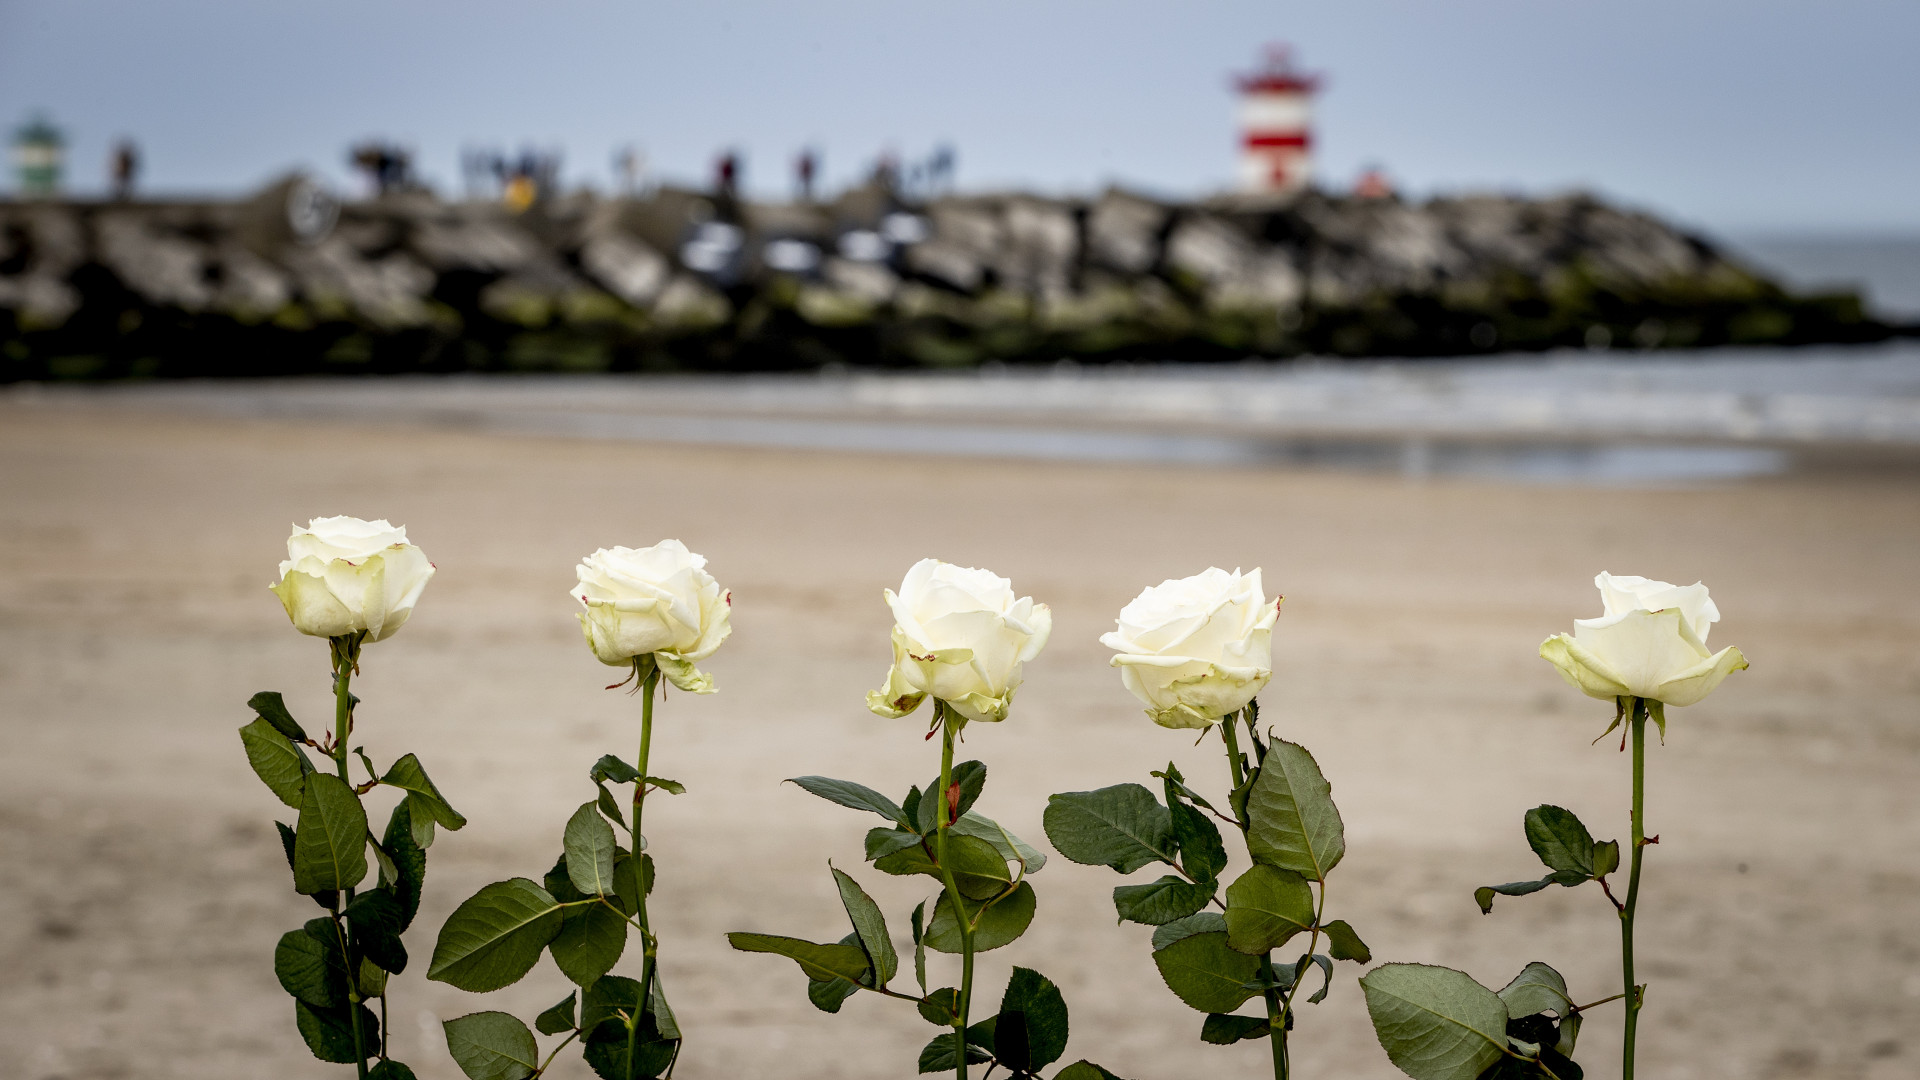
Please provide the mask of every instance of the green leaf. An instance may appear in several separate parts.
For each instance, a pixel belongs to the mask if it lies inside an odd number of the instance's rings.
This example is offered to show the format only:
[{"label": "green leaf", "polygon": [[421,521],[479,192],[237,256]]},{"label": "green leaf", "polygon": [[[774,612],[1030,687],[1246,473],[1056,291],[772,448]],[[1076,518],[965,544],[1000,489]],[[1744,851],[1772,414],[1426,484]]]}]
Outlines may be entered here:
[{"label": "green leaf", "polygon": [[1475,892],[1475,900],[1484,914],[1490,912],[1494,894],[1514,896],[1528,895],[1555,884],[1571,888],[1589,880],[1588,875],[1577,871],[1557,871],[1541,879],[1479,887]]},{"label": "green leaf", "polygon": [[582,1029],[588,1032],[584,1058],[597,1074],[611,1080],[658,1076],[674,1060],[679,1032],[663,997],[656,970],[653,993],[643,1002],[640,983],[619,976],[606,976],[589,988],[583,1001]]},{"label": "green leaf", "polygon": [[1006,1067],[1017,1072],[1032,1072],[1058,1060],[1067,1045],[1069,1023],[1068,1010],[1060,991],[1054,983],[1032,969],[1014,966],[997,1015],[993,1037],[994,1056]]},{"label": "green leaf", "polygon": [[466,819],[450,806],[432,782],[414,754],[409,753],[398,760],[380,779],[380,783],[406,790],[415,805],[415,813],[424,810],[434,823],[451,830],[458,830],[466,824]]},{"label": "green leaf", "polygon": [[951,1027],[960,1020],[958,1011],[959,993],[956,988],[944,987],[926,995],[917,1005],[918,1013],[928,1022],[939,1027]]},{"label": "green leaf", "polygon": [[376,778],[380,775],[369,756],[365,752],[363,747],[355,746],[352,751],[361,761],[370,778]]},{"label": "green leaf", "polygon": [[926,968],[925,957],[926,947],[924,937],[924,917],[927,902],[923,900],[915,909],[910,920],[912,938],[915,948],[915,968],[916,980],[923,994],[926,994]]},{"label": "green leaf", "polygon": [[1561,1016],[1569,1015],[1573,1005],[1563,977],[1546,963],[1531,962],[1498,995],[1506,1006],[1509,1017],[1518,1018],[1548,1012]]},{"label": "green leaf", "polygon": [[1209,810],[1215,809],[1208,801],[1184,783],[1184,777],[1173,762],[1169,762],[1167,769],[1163,771],[1154,771],[1149,775],[1162,778],[1169,791],[1168,795],[1170,802],[1177,796],[1199,807]]},{"label": "green leaf", "polygon": [[807,990],[809,1002],[822,1012],[837,1013],[846,1000],[858,992],[859,988],[856,984],[838,978],[830,980],[809,979]]},{"label": "green leaf", "polygon": [[1271,1033],[1269,1018],[1216,1013],[1210,1013],[1203,1024],[1200,1037],[1204,1042],[1215,1045],[1230,1045],[1239,1041],[1268,1037]]},{"label": "green leaf", "polygon": [[351,941],[359,953],[385,971],[396,974],[403,973],[409,958],[400,937],[402,912],[400,903],[389,890],[377,888],[360,893],[343,911],[349,921]]},{"label": "green leaf", "polygon": [[1360,979],[1377,1037],[1393,1064],[1417,1080],[1473,1080],[1505,1055],[1507,1008],[1497,995],[1461,972],[1435,966],[1394,963],[1376,968]]},{"label": "green leaf", "polygon": [[[966,761],[954,765],[951,774],[951,783],[957,790],[958,811],[953,821],[964,815],[978,797],[984,785],[987,770],[980,761]],[[920,798],[915,801],[911,815],[914,829],[930,837],[939,826],[941,809],[948,806],[947,799],[938,791],[939,781],[937,777],[929,782]]]},{"label": "green leaf", "polygon": [[[284,854],[291,871],[295,867],[296,834],[294,829],[276,820],[275,826],[282,843]],[[312,899],[320,906],[330,911],[334,910],[338,897],[337,892],[329,889],[312,894]]]},{"label": "green leaf", "polygon": [[[993,950],[1010,943],[1026,931],[1034,916],[1037,900],[1030,884],[1022,882],[1006,897],[984,908],[971,899],[962,900],[968,920],[978,920],[974,934],[974,949],[976,953]],[[948,895],[943,891],[936,903],[924,940],[926,947],[950,954],[960,954],[962,946],[961,936]]]},{"label": "green leaf", "polygon": [[463,1016],[443,1022],[449,1052],[464,1074],[472,1080],[525,1080],[537,1070],[539,1055],[534,1035],[523,1022],[505,1012],[487,1011]]},{"label": "green leaf", "polygon": [[990,843],[1005,861],[1020,863],[1025,874],[1037,873],[1046,863],[1045,856],[993,820],[969,810],[950,827],[950,832],[977,838]]},{"label": "green leaf", "polygon": [[1296,965],[1294,978],[1297,982],[1310,964],[1318,965],[1323,971],[1323,985],[1320,990],[1307,999],[1309,1003],[1317,1004],[1324,1000],[1330,990],[1333,973],[1333,964],[1330,958],[1321,954],[1303,955]]},{"label": "green leaf", "polygon": [[676,795],[685,793],[686,789],[684,785],[677,781],[653,776],[644,776],[639,779],[643,783]]},{"label": "green leaf", "polygon": [[839,944],[827,945],[790,937],[746,932],[732,932],[727,934],[728,941],[737,951],[770,953],[787,957],[795,961],[810,979],[827,980],[838,978],[859,984],[870,976],[871,970],[865,950],[856,945]]},{"label": "green leaf", "polygon": [[654,882],[654,862],[650,855],[642,854],[637,860],[624,850],[616,849],[614,864],[614,877],[619,905],[627,915],[638,914],[640,898],[651,894]]},{"label": "green leaf", "polygon": [[1318,881],[1339,862],[1344,853],[1344,825],[1330,795],[1330,787],[1311,755],[1300,745],[1277,739],[1272,745],[1247,796],[1246,807],[1249,822],[1248,847],[1255,861],[1297,872],[1309,880]]},{"label": "green leaf", "polygon": [[1620,859],[1618,841],[1609,841],[1594,843],[1592,859],[1592,877],[1597,878],[1605,877],[1618,869]]},{"label": "green leaf", "polygon": [[358,1017],[365,1056],[372,1056],[378,1047],[378,1021],[364,1005],[344,1005],[332,1008],[317,1008],[297,999],[294,1003],[297,1027],[312,1054],[320,1060],[333,1063],[349,1064],[361,1059],[356,1054],[352,1023]]},{"label": "green leaf", "polygon": [[637,1020],[631,1033],[587,1042],[583,1055],[584,1061],[604,1080],[653,1080],[672,1064],[677,1053],[678,1039],[664,1036],[655,1030],[653,1014],[647,1012]]},{"label": "green leaf", "polygon": [[[1229,792],[1229,807],[1237,821],[1243,822],[1247,821],[1247,801],[1253,787],[1257,783],[1259,773],[1257,768],[1247,770],[1245,780]],[[1240,759],[1244,767],[1246,761],[1246,754],[1241,754]]]},{"label": "green leaf", "polygon": [[1230,947],[1239,952],[1260,957],[1314,924],[1315,914],[1312,890],[1303,876],[1296,872],[1264,864],[1255,864],[1227,887],[1225,919]]},{"label": "green leaf", "polygon": [[515,878],[487,885],[460,905],[441,929],[427,975],[430,980],[445,982],[469,992],[484,993],[513,984],[529,971],[562,925],[561,909],[554,897],[528,878]]},{"label": "green leaf", "polygon": [[818,776],[800,776],[789,780],[816,796],[853,809],[870,811],[895,822],[903,828],[912,829],[912,823],[898,805],[874,790],[857,783]]},{"label": "green leaf", "polygon": [[367,1080],[418,1080],[410,1068],[399,1062],[391,1059],[387,1059],[378,1063],[368,1073]]},{"label": "green leaf", "polygon": [[[959,1067],[958,1039],[956,1033],[948,1032],[937,1036],[924,1047],[918,1058],[918,1072],[922,1074],[933,1073],[952,1073]],[[969,1064],[987,1061],[990,1057],[985,1051],[969,1043],[965,1048],[965,1061]]]},{"label": "green leaf", "polygon": [[656,966],[654,971],[650,989],[649,1014],[653,1019],[662,1038],[670,1040],[679,1040],[682,1036],[673,1012],[666,998],[661,974]]},{"label": "green leaf", "polygon": [[1269,963],[1267,971],[1261,973],[1248,983],[1249,988],[1263,991],[1268,988],[1291,990],[1295,985],[1299,977],[1312,963],[1312,957],[1303,954],[1293,964],[1281,963]]},{"label": "green leaf", "polygon": [[1114,1074],[1097,1065],[1085,1060],[1081,1060],[1066,1067],[1055,1074],[1053,1080],[1122,1080]]},{"label": "green leaf", "polygon": [[369,830],[367,839],[375,861],[379,886],[385,887],[396,881],[399,875],[398,868],[391,857],[382,846],[378,837]]},{"label": "green leaf", "polygon": [[562,1000],[541,1013],[536,1017],[535,1028],[540,1034],[555,1035],[574,1030],[576,1026],[575,1015],[577,991],[570,993]]},{"label": "green leaf", "polygon": [[347,1003],[348,973],[333,922],[329,917],[310,920],[302,929],[287,932],[279,939],[274,956],[274,971],[281,985],[291,996],[312,1006],[323,1009],[340,1007]]},{"label": "green leaf", "polygon": [[1227,856],[1220,832],[1208,816],[1193,807],[1176,801],[1169,804],[1174,838],[1179,847],[1181,865],[1189,875],[1199,881],[1213,881],[1226,865]]},{"label": "green leaf", "polygon": [[239,729],[245,753],[252,768],[274,795],[287,805],[297,809],[302,805],[306,776],[316,771],[303,752],[264,719],[257,718]]},{"label": "green leaf", "polygon": [[1205,1013],[1230,1013],[1256,992],[1243,985],[1254,978],[1264,964],[1264,960],[1235,951],[1229,947],[1227,933],[1202,933],[1182,938],[1154,952],[1153,957],[1165,984],[1188,1006]]},{"label": "green leaf", "polygon": [[1217,883],[1210,881],[1196,884],[1168,874],[1151,883],[1116,887],[1112,894],[1118,916],[1122,920],[1158,926],[1193,914],[1205,907],[1215,894]]},{"label": "green leaf", "polygon": [[629,783],[641,777],[639,771],[615,755],[608,754],[601,757],[590,770],[589,779],[595,782],[610,781],[618,783]]},{"label": "green leaf", "polygon": [[546,891],[560,904],[571,904],[590,898],[574,887],[567,869],[567,861],[564,852],[543,877],[542,884]]},{"label": "green leaf", "polygon": [[610,1037],[617,1032],[623,1039],[629,1030],[627,1018],[635,1017],[641,1010],[642,988],[638,981],[620,976],[606,976],[585,990],[581,1004],[580,1029],[590,1037]]},{"label": "green leaf", "polygon": [[[985,899],[1001,893],[1012,879],[1004,859],[991,843],[976,837],[962,835],[949,831],[947,839],[947,858],[960,891],[971,900]],[[944,882],[941,869],[928,855],[927,849],[938,850],[937,842],[931,837],[926,845],[909,847],[875,861],[875,868],[895,876],[922,874]]]},{"label": "green leaf", "polygon": [[1594,875],[1594,843],[1589,832],[1574,814],[1558,806],[1542,805],[1527,812],[1524,819],[1526,835],[1531,848],[1549,869],[1558,872],[1576,872],[1587,878]]},{"label": "green leaf", "polygon": [[625,818],[618,803],[603,783],[596,782],[597,795],[596,803],[601,813],[611,821],[630,831]]},{"label": "green leaf", "polygon": [[350,786],[333,774],[316,772],[307,778],[297,826],[294,870],[296,891],[305,894],[350,888],[362,881],[368,872],[365,851],[368,831],[364,808]]},{"label": "green leaf", "polygon": [[867,832],[865,840],[865,859],[871,863],[907,848],[920,845],[922,841],[920,834],[907,830],[876,827]]},{"label": "green leaf", "polygon": [[380,845],[393,865],[395,876],[384,883],[392,892],[400,907],[400,932],[407,930],[417,913],[423,888],[426,866],[426,854],[414,841],[411,830],[410,811],[407,801],[403,799],[394,809]]},{"label": "green leaf", "polygon": [[628,923],[621,914],[602,904],[593,904],[564,911],[560,930],[548,944],[548,949],[561,973],[578,986],[586,987],[607,973],[618,961],[626,944]]},{"label": "green leaf", "polygon": [[[982,792],[987,775],[986,765],[976,759],[958,763],[951,769],[951,784],[958,789],[957,805],[951,820],[955,822],[967,813]],[[928,783],[917,809],[916,822],[922,834],[931,834],[939,825],[939,808],[949,805],[947,800],[938,790],[939,782],[936,778]]]},{"label": "green leaf", "polygon": [[287,709],[279,692],[264,691],[254,694],[247,703],[258,717],[287,739],[294,741],[306,741],[306,734]]},{"label": "green leaf", "polygon": [[[1563,1018],[1558,1026],[1558,1040],[1554,1048],[1555,1052],[1562,1056],[1569,1057],[1574,1053],[1578,1035],[1583,1021],[1583,1013],[1574,1013]],[[1564,1078],[1567,1074],[1555,1071]]]},{"label": "green leaf", "polygon": [[408,817],[411,836],[415,845],[423,851],[431,847],[435,836],[435,825],[432,808],[427,806],[423,797],[408,793],[402,800],[402,804],[408,808]]},{"label": "green leaf", "polygon": [[615,893],[613,874],[615,838],[612,828],[598,812],[594,801],[580,805],[569,820],[564,831],[564,846],[569,877],[574,887],[586,896],[600,896]]},{"label": "green leaf", "polygon": [[897,972],[898,960],[882,912],[868,894],[847,874],[834,867],[833,873],[844,908],[875,973],[873,986],[884,989]]},{"label": "green leaf", "polygon": [[[827,979],[809,979],[807,989],[808,1001],[823,1012],[837,1013],[847,999],[859,991],[860,985],[841,978]],[[837,944],[859,946],[859,933],[848,933]]]},{"label": "green leaf", "polygon": [[1329,952],[1333,960],[1350,960],[1365,964],[1372,962],[1370,950],[1353,929],[1345,920],[1337,920],[1320,928],[1329,941]]},{"label": "green leaf", "polygon": [[1227,933],[1227,927],[1224,917],[1216,912],[1205,911],[1170,922],[1157,928],[1152,937],[1152,948],[1156,951],[1186,937],[1204,933]]},{"label": "green leaf", "polygon": [[1043,815],[1044,830],[1053,846],[1069,860],[1086,865],[1106,865],[1124,875],[1153,862],[1174,863],[1175,851],[1170,813],[1144,786],[1128,783],[1091,791],[1053,794]]},{"label": "green leaf", "polygon": [[294,870],[295,860],[296,835],[293,829],[285,824],[276,820],[274,824],[282,843],[284,854],[290,871]]},{"label": "green leaf", "polygon": [[367,958],[361,957],[359,964],[356,981],[361,1000],[369,1000],[377,998],[384,994],[390,974]]}]

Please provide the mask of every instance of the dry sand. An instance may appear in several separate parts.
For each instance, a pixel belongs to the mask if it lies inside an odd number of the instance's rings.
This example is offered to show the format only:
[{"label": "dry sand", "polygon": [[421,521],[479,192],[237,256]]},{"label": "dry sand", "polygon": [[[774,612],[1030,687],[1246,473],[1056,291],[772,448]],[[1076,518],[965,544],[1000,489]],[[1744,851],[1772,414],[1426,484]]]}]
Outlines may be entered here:
[{"label": "dry sand", "polygon": [[[1522,811],[1545,800],[1573,807],[1602,837],[1626,833],[1627,760],[1597,736],[1611,709],[1573,694],[1534,653],[1539,640],[1598,607],[1588,580],[1601,569],[1710,583],[1726,616],[1713,640],[1741,645],[1755,664],[1698,707],[1676,710],[1667,746],[1650,750],[1651,848],[1642,913],[1645,1077],[1893,1077],[1920,1074],[1920,545],[1920,486],[1909,476],[1792,478],[1686,491],[1603,492],[1301,473],[911,459],[600,443],[0,406],[0,1075],[33,1079],[346,1077],[305,1054],[270,966],[274,940],[316,911],[292,892],[270,820],[287,813],[250,774],[234,734],[254,690],[282,689],[298,715],[327,712],[326,648],[293,632],[267,590],[290,521],[340,512],[404,522],[440,568],[411,624],[365,656],[360,733],[376,761],[416,750],[471,825],[437,842],[409,971],[394,984],[393,1052],[426,1079],[455,1077],[435,1019],[489,1007],[530,1015],[568,990],[551,964],[484,1000],[423,979],[438,924],[479,884],[547,868],[595,757],[634,751],[638,709],[582,647],[566,594],[575,558],[596,546],[683,537],[735,592],[735,636],[710,663],[720,694],[669,699],[655,743],[656,769],[690,788],[650,810],[665,977],[688,1037],[680,1077],[904,1077],[932,1029],[901,1004],[863,995],[836,1017],[814,1012],[791,963],[729,951],[721,933],[742,927],[834,939],[844,932],[826,862],[855,870],[892,913],[897,937],[925,886],[861,867],[860,838],[873,821],[779,783],[802,772],[855,778],[897,794],[938,768],[917,720],[880,721],[861,704],[888,660],[882,590],[923,554],[995,569],[1055,609],[1055,635],[1003,726],[975,726],[965,748],[992,768],[982,808],[1037,843],[1047,793],[1141,779],[1171,758],[1212,793],[1223,788],[1218,746],[1152,727],[1120,688],[1095,638],[1139,587],[1210,565],[1260,567],[1287,598],[1264,715],[1319,756],[1348,824],[1349,853],[1329,902],[1386,959],[1455,964],[1497,988],[1531,958],[1555,964],[1585,999],[1617,990],[1616,918],[1596,889],[1555,890],[1476,912],[1472,887],[1540,873],[1519,830]],[[1073,1012],[1071,1053],[1135,1078],[1264,1076],[1264,1049],[1198,1044],[1199,1020],[1159,984],[1140,927],[1112,923],[1110,871],[1054,860],[1037,879],[1040,912],[1028,936],[980,963],[988,1003],[1015,961],[1058,980]],[[1395,1077],[1369,1029],[1352,965],[1343,965],[1330,999],[1302,1015],[1294,1055],[1301,1078]],[[1580,1052],[1591,1076],[1616,1070],[1619,1011],[1596,1009]],[[552,1076],[589,1075],[570,1051]]]}]

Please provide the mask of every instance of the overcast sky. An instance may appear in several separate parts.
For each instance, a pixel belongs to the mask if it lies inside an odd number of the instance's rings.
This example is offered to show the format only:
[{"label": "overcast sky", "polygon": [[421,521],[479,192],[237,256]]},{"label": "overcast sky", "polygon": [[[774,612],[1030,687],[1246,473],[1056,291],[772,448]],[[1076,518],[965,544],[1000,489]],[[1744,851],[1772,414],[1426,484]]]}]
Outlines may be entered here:
[{"label": "overcast sky", "polygon": [[1376,162],[1413,193],[1492,188],[1541,192],[1584,186],[1715,229],[1920,229],[1920,2],[1668,0],[1343,0],[1317,3],[1084,0],[703,3],[364,0],[0,0],[0,121],[9,129],[42,110],[70,134],[70,188],[99,189],[112,139],[130,135],[143,149],[150,191],[239,192],[298,165],[348,183],[344,154],[351,141],[376,134],[412,145],[427,179],[455,191],[462,145],[559,147],[571,180],[608,187],[614,148],[637,144],[659,175],[704,181],[720,147],[742,149],[750,188],[786,193],[794,151],[807,142],[823,147],[828,180],[849,180],[887,146],[910,158],[945,140],[957,147],[961,185],[1089,192],[1114,181],[1169,195],[1199,194],[1227,184],[1235,150],[1231,73],[1254,66],[1264,42],[1289,41],[1307,66],[1327,76],[1317,115],[1319,181],[1339,188]]}]

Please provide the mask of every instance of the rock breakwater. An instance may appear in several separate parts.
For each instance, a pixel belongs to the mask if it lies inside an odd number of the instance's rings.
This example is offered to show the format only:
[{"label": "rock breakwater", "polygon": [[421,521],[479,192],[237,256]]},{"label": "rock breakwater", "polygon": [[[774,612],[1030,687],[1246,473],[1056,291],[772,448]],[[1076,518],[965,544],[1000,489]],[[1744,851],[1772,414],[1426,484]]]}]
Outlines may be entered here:
[{"label": "rock breakwater", "polygon": [[1310,194],[1282,205],[1232,197],[1178,205],[1118,190],[1080,201],[1011,193],[909,201],[873,185],[820,204],[758,204],[670,188],[636,199],[562,197],[517,214],[494,204],[444,202],[418,193],[338,206],[307,182],[292,177],[248,199],[224,202],[0,203],[0,380],[365,372],[528,370],[776,370],[826,366],[945,367],[986,361],[1214,360],[1256,355],[1450,355],[1560,347],[1644,348],[1879,340],[1897,331],[1867,316],[1855,294],[1795,295],[1700,237],[1591,197],[1464,196],[1416,203]]}]

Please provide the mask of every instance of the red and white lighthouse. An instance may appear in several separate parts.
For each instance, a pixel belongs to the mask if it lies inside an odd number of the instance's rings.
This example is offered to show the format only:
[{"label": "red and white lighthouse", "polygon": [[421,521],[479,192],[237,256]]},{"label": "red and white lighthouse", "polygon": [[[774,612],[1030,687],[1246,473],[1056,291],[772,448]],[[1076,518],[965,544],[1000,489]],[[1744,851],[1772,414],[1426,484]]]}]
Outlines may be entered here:
[{"label": "red and white lighthouse", "polygon": [[1307,187],[1311,171],[1311,106],[1318,79],[1295,70],[1286,46],[1269,46],[1263,69],[1236,80],[1241,95],[1240,118],[1242,144],[1238,175],[1239,187],[1248,192],[1290,196]]}]

